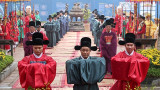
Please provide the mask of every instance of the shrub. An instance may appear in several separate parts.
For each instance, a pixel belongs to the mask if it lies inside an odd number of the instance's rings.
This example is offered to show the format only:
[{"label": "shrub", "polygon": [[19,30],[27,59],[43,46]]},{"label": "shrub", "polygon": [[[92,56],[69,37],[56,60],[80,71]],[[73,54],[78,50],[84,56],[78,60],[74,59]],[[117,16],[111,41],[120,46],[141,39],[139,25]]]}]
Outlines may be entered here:
[{"label": "shrub", "polygon": [[2,50],[0,50],[0,72],[2,72],[6,67],[10,65],[13,61],[14,60],[12,56],[5,55],[5,52]]}]

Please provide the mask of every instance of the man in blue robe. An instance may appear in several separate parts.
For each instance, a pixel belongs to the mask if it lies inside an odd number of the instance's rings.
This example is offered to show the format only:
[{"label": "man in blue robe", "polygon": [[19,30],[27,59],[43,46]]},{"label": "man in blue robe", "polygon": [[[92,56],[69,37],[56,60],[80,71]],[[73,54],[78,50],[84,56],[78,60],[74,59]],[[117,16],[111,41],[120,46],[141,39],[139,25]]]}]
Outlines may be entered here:
[{"label": "man in blue robe", "polygon": [[[96,16],[97,18],[98,13],[99,12],[94,10],[91,15],[90,20],[89,18],[90,24],[90,31],[92,31],[93,25],[93,23]],[[93,36],[93,31],[92,34]]]},{"label": "man in blue robe", "polygon": [[69,30],[69,18],[68,11],[65,11],[64,17],[66,30],[65,32],[67,33]]},{"label": "man in blue robe", "polygon": [[[98,19],[100,23],[99,28],[99,30],[98,28],[96,32],[97,40],[97,47],[100,47],[100,39],[102,32],[104,28],[105,19],[106,19],[104,15],[100,15]],[[100,49],[99,50],[100,52]]]},{"label": "man in blue robe", "polygon": [[56,45],[56,32],[55,25],[52,21],[52,17],[50,14],[49,17],[46,19],[49,20],[48,22],[44,24],[45,25],[41,27],[45,27],[44,28],[46,32],[46,34],[48,38],[50,43],[49,42],[48,47],[52,47]]},{"label": "man in blue robe", "polygon": [[77,58],[75,58],[71,60],[66,61],[66,65],[67,79],[67,83],[70,84],[74,84],[73,89],[74,90],[99,90],[99,88],[97,82],[101,82],[104,77],[104,76],[106,72],[106,68],[105,59],[100,57],[91,57],[90,54],[91,50],[96,51],[98,47],[94,46],[91,47],[91,39],[87,37],[85,37],[81,39],[81,45],[79,46],[75,46],[75,50],[80,50],[81,54],[81,56]]},{"label": "man in blue robe", "polygon": [[64,20],[63,11],[59,11],[61,12],[57,12],[57,20],[60,24],[60,38],[63,38],[64,25]]},{"label": "man in blue robe", "polygon": [[94,18],[93,21],[93,26],[92,30],[94,38],[94,45],[95,43],[97,47],[98,46],[97,35],[97,31],[99,31],[100,27],[99,29],[100,22],[97,20],[99,16],[98,16]]},{"label": "man in blue robe", "polygon": [[57,17],[56,13],[53,17],[52,23],[54,24],[54,28],[56,32],[55,31],[56,35],[56,42],[57,44],[59,40],[60,42],[60,23],[58,19],[57,21]]}]

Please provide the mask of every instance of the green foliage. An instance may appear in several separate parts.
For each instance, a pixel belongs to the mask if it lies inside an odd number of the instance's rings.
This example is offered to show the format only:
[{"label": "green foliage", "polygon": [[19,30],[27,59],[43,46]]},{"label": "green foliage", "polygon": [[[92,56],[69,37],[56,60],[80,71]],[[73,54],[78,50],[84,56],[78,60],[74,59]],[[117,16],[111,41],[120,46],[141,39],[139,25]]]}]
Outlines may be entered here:
[{"label": "green foliage", "polygon": [[91,12],[90,9],[85,10],[84,8],[83,10],[84,15],[83,18],[84,20],[88,20],[90,17]]},{"label": "green foliage", "polygon": [[10,56],[6,55],[4,59],[5,60],[0,60],[0,72],[2,72],[6,67],[10,65],[13,61],[14,60],[12,56]]},{"label": "green foliage", "polygon": [[147,77],[158,78],[160,77],[160,69],[159,68],[151,67],[150,67],[147,74]]},{"label": "green foliage", "polygon": [[55,13],[54,13],[50,15],[52,15],[52,17],[57,14]]}]

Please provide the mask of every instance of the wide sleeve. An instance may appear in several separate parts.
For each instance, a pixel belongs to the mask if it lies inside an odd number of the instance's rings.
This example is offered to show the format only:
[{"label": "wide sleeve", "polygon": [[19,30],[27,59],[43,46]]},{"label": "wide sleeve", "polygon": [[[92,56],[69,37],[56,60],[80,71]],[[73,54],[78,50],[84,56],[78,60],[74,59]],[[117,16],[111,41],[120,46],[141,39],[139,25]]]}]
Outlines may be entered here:
[{"label": "wide sleeve", "polygon": [[46,85],[50,85],[54,79],[56,74],[56,62],[51,58],[49,58],[46,65],[39,63],[34,63],[30,64],[27,62],[25,62],[29,60],[25,58],[26,59],[24,59],[18,63],[18,67],[19,71],[20,79],[21,86],[24,88],[28,88],[30,86],[33,88],[39,88],[46,87]]},{"label": "wide sleeve", "polygon": [[141,55],[137,55],[139,56],[136,58],[132,58],[132,61],[129,68],[129,72],[128,75],[129,79],[138,83],[141,83],[145,78],[147,74],[149,68],[150,62],[151,61],[147,60],[149,59]]},{"label": "wide sleeve", "polygon": [[137,54],[131,57],[123,57],[123,54],[125,53],[119,53],[118,55],[114,56],[111,60],[112,76],[114,79],[121,80],[131,80],[137,83],[138,83],[142,82],[145,78],[146,77],[149,66],[149,62],[150,63],[148,59],[145,57],[141,55],[139,55]]},{"label": "wide sleeve", "polygon": [[79,64],[80,62],[76,60],[77,61],[73,60],[69,60],[67,61],[66,62],[66,67],[67,79],[67,83],[70,84],[81,84],[81,80],[80,71],[80,65]]},{"label": "wide sleeve", "polygon": [[[50,57],[49,59],[48,57],[48,61],[46,65],[42,65],[44,66],[43,70],[44,69],[46,73],[45,76],[46,74],[46,77],[42,77],[42,78],[46,78],[48,84],[51,84],[53,81],[56,75],[56,61],[54,60]],[[39,71],[42,73],[44,73],[44,72]]]},{"label": "wide sleeve", "polygon": [[18,67],[20,80],[20,85],[21,83],[22,88],[27,88],[28,86],[26,83],[27,77],[26,79],[27,67],[29,67],[28,64],[27,59],[29,58],[25,57],[20,61],[18,63]]},{"label": "wide sleeve", "polygon": [[123,54],[121,51],[120,53],[111,58],[111,64],[112,74],[112,78],[119,80],[129,80],[128,75],[130,64],[130,62],[131,58],[129,57],[124,57],[126,58],[121,57],[123,56]]},{"label": "wide sleeve", "polygon": [[53,31],[53,27],[54,27],[53,23],[50,23],[48,22],[44,24],[44,28],[46,32],[49,32]]},{"label": "wide sleeve", "polygon": [[90,84],[94,84],[101,81],[104,77],[106,72],[106,66],[105,59],[103,58],[95,58],[97,59],[85,60],[81,60],[80,67],[80,71],[82,79],[85,83]]}]

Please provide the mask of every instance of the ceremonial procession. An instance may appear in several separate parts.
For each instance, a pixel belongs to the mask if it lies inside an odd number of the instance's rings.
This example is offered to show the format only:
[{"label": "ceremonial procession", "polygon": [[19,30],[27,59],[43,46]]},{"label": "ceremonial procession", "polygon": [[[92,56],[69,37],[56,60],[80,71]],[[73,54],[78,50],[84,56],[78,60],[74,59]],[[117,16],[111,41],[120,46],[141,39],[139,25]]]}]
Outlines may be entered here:
[{"label": "ceremonial procession", "polygon": [[0,90],[160,90],[160,16],[159,11],[160,9],[160,0],[68,0],[70,1],[64,0],[0,0]]}]

